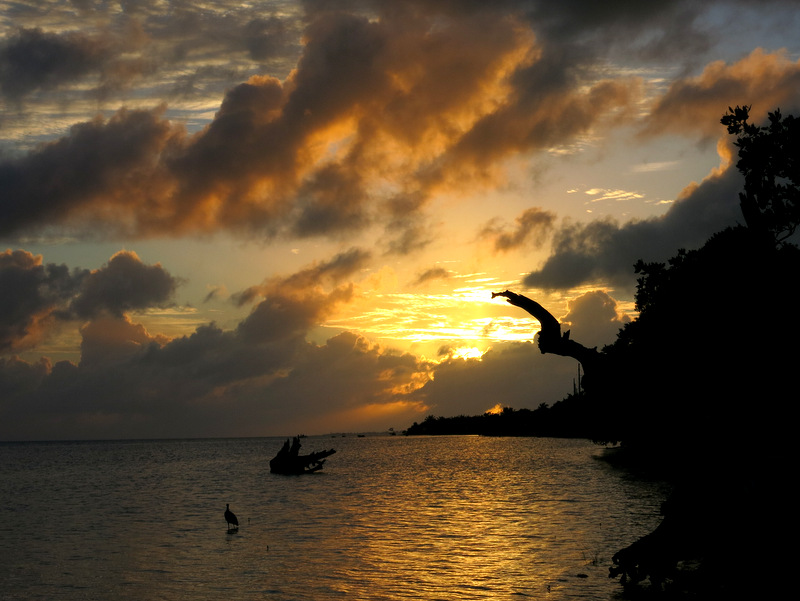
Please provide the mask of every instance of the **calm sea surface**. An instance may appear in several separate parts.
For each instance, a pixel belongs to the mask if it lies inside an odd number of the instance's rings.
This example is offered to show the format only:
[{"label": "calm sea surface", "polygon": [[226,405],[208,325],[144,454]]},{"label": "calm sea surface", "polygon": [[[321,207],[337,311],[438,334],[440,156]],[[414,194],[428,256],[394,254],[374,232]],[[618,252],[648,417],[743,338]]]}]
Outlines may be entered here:
[{"label": "calm sea surface", "polygon": [[[268,462],[284,441],[277,438],[248,439],[0,444],[0,600],[245,600],[498,599],[599,600],[619,598],[621,585],[607,576],[612,553],[652,530],[660,522],[659,507],[666,491],[662,485],[632,480],[596,458],[601,450],[586,441],[530,438],[365,436],[304,438],[302,453],[333,447],[337,450],[320,473],[302,476],[270,475]],[[226,502],[239,517],[240,530],[229,534],[223,515]]]}]

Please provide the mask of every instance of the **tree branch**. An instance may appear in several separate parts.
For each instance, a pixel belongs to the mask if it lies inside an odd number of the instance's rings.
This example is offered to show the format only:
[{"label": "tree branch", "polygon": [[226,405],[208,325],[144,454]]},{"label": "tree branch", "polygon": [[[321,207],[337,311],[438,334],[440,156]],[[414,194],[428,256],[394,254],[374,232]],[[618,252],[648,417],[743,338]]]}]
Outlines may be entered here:
[{"label": "tree branch", "polygon": [[507,290],[502,292],[492,293],[492,298],[499,296],[505,297],[509,303],[523,309],[533,316],[542,325],[538,340],[539,349],[544,354],[549,353],[573,358],[581,362],[585,375],[594,370],[598,360],[599,354],[596,348],[589,348],[569,339],[569,330],[562,334],[559,322],[554,316],[537,302],[522,295]]}]

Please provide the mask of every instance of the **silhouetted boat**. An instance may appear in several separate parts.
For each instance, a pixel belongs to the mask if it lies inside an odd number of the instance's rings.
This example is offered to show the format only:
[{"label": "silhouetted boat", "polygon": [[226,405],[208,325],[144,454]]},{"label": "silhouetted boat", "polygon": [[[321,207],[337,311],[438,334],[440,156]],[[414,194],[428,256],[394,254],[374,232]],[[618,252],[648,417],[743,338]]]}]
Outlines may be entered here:
[{"label": "silhouetted boat", "polygon": [[308,473],[313,473],[322,469],[326,458],[336,452],[334,449],[320,451],[305,455],[299,455],[300,443],[300,436],[293,438],[291,445],[288,438],[281,449],[274,458],[270,460],[270,471],[273,473],[289,475],[296,475]]}]

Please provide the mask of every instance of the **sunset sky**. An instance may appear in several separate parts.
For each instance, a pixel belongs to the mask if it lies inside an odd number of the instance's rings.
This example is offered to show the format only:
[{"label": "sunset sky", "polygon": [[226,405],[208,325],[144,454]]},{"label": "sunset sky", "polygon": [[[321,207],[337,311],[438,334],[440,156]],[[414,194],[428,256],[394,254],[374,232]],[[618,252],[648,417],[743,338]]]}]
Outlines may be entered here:
[{"label": "sunset sky", "polygon": [[[480,414],[498,405],[535,408],[572,392],[578,364],[570,359],[540,354],[532,339],[539,324],[491,293],[509,288],[540,301],[585,345],[607,345],[633,313],[636,260],[664,261],[681,248],[697,248],[713,233],[740,221],[734,147],[719,120],[729,106],[752,105],[753,120],[762,121],[770,110],[800,115],[800,2],[528,0],[198,1],[0,0],[0,440],[290,435],[402,429],[430,415]],[[701,322],[710,308],[691,298]]]}]

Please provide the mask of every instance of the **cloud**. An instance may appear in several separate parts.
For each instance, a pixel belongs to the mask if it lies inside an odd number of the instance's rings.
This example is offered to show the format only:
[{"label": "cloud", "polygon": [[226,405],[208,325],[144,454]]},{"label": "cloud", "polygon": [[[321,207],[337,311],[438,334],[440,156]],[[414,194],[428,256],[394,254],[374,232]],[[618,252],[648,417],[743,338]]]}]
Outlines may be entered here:
[{"label": "cloud", "polygon": [[19,351],[36,346],[59,322],[96,317],[104,313],[120,318],[124,313],[168,304],[179,282],[159,265],[144,265],[135,253],[124,251],[115,254],[104,268],[93,271],[78,268],[70,270],[66,265],[44,264],[42,257],[23,250],[7,250],[0,254],[0,287],[4,291],[0,298],[0,351]]},{"label": "cloud", "polygon": [[49,359],[43,357],[32,364],[15,356],[10,357],[0,357],[0,410],[10,407],[9,416],[13,422],[13,409],[18,405],[24,405],[25,400],[40,387],[43,381],[53,369]]},{"label": "cloud", "polygon": [[787,114],[798,109],[797,91],[800,87],[800,60],[791,61],[786,51],[768,52],[758,47],[739,61],[729,64],[722,61],[711,62],[697,77],[678,78],[671,83],[666,93],[657,99],[643,123],[641,136],[652,136],[667,133],[712,139],[718,138],[720,134],[719,121],[728,106],[752,105],[751,121],[758,122],[765,120],[768,112],[780,107]]},{"label": "cloud", "polygon": [[[330,261],[322,262],[288,276],[271,278],[262,285],[250,288],[235,297],[239,305],[258,296],[265,297],[238,326],[238,332],[248,341],[287,339],[295,336],[302,337],[313,326],[323,322],[339,304],[351,302],[355,293],[352,282],[338,283],[364,267],[369,254],[357,248],[333,257]],[[326,283],[335,285],[326,287]]]},{"label": "cloud", "polygon": [[245,335],[242,328],[225,332],[212,324],[198,328],[192,335],[171,340],[158,339],[127,319],[104,318],[83,327],[82,361],[77,366],[64,362],[31,364],[18,359],[0,359],[0,383],[16,393],[0,399],[0,439],[82,438],[117,438],[174,436],[285,435],[312,428],[317,432],[402,427],[426,409],[423,403],[409,396],[429,378],[430,365],[411,355],[385,349],[351,333],[343,333],[320,345],[309,344],[298,335],[289,341],[278,334],[256,340]]},{"label": "cloud", "polygon": [[88,368],[105,367],[127,361],[142,354],[148,345],[154,344],[162,346],[168,342],[168,338],[161,336],[151,336],[142,325],[131,322],[129,316],[121,316],[113,317],[105,316],[93,320],[83,325],[80,331],[82,337],[81,348],[81,367]]},{"label": "cloud", "polygon": [[221,0],[200,10],[190,2],[167,11],[155,3],[128,4],[120,8],[94,4],[89,10],[72,2],[50,3],[45,11],[19,3],[8,9],[9,20],[18,26],[0,41],[0,94],[14,103],[37,101],[47,104],[56,98],[62,106],[79,105],[88,98],[113,103],[132,99],[130,92],[133,86],[193,102],[207,99],[210,94],[218,94],[263,64],[288,70],[283,62],[296,59],[299,49],[297,29],[301,15],[291,6],[282,6],[279,14],[265,14],[264,5],[248,7],[236,2]]},{"label": "cloud", "polygon": [[429,379],[432,365],[411,354],[387,349],[353,333],[345,332],[327,341],[325,345],[311,347],[299,359],[288,376],[275,384],[274,397],[288,400],[284,419],[315,428],[319,431],[363,429],[383,430],[409,424],[427,408],[424,403],[413,397],[413,393]]},{"label": "cloud", "polygon": [[414,281],[413,285],[418,286],[426,283],[430,281],[446,279],[452,276],[450,271],[442,267],[433,267],[422,271]]},{"label": "cloud", "polygon": [[251,58],[258,61],[262,61],[281,56],[287,47],[291,46],[290,27],[284,20],[273,15],[267,18],[257,17],[246,22],[244,26],[245,35],[243,41]]},{"label": "cloud", "polygon": [[311,326],[316,324],[329,315],[338,304],[350,301],[353,297],[353,285],[343,285],[330,292],[324,292],[317,290],[311,290],[301,293],[283,294],[279,291],[272,293],[263,301],[257,305],[246,319],[239,324],[238,330],[245,339],[255,342],[266,340],[282,340],[304,335]]},{"label": "cloud", "polygon": [[145,265],[134,251],[120,251],[111,257],[107,265],[100,269],[93,271],[85,277],[80,294],[73,300],[71,307],[78,317],[84,318],[97,316],[106,312],[116,317],[122,317],[125,313],[150,307],[163,306],[171,300],[179,281],[173,277],[159,264]]},{"label": "cloud", "polygon": [[204,304],[217,299],[221,298],[225,298],[229,296],[226,286],[222,285],[216,285],[214,286],[209,286],[209,291],[203,300]]},{"label": "cloud", "polygon": [[637,165],[632,168],[632,171],[636,173],[644,173],[673,170],[678,167],[679,163],[678,161],[664,161],[662,162],[650,162]]},{"label": "cloud", "polygon": [[474,359],[447,358],[437,365],[432,379],[411,396],[431,409],[427,413],[439,416],[468,415],[482,414],[498,403],[505,406],[534,408],[543,402],[551,403],[562,398],[572,391],[572,380],[576,375],[577,365],[574,361],[550,355],[542,355],[534,343],[510,343],[498,346],[487,351],[480,360]]},{"label": "cloud", "polygon": [[98,69],[105,50],[99,40],[93,40],[77,33],[62,35],[44,32],[40,29],[29,29],[21,28],[11,37],[6,39],[0,48],[0,93],[11,99],[16,100],[39,88],[56,87],[61,83],[71,81]]},{"label": "cloud", "polygon": [[[59,437],[62,431],[78,437],[128,436],[209,435],[218,432],[246,431],[279,409],[251,395],[266,394],[315,348],[305,341],[305,334],[336,303],[345,298],[352,287],[351,283],[326,292],[322,285],[338,282],[360,266],[364,255],[357,250],[264,285],[267,298],[234,330],[224,331],[213,324],[201,326],[190,335],[173,339],[149,333],[141,324],[134,323],[125,312],[168,302],[178,282],[159,265],[144,265],[133,252],[122,251],[114,255],[105,266],[92,272],[76,271],[81,277],[69,287],[56,279],[63,294],[49,304],[39,301],[44,310],[91,318],[81,326],[81,361],[76,365],[66,362],[32,364],[17,358],[4,359],[0,367],[0,385],[14,390],[16,394],[0,399],[4,438]],[[26,294],[32,302],[48,289],[47,271],[40,258],[21,251],[4,253],[0,273],[5,283],[16,284],[20,301],[12,307],[39,307],[23,301]],[[242,415],[231,421],[228,408],[239,403]],[[7,338],[20,337],[20,332],[11,331]],[[69,273],[64,267],[50,272]]]},{"label": "cloud", "polygon": [[16,394],[0,399],[0,438],[9,439],[75,437],[79,438],[118,437],[285,435],[308,430],[313,432],[399,429],[429,414],[450,415],[481,413],[498,402],[517,407],[533,407],[542,402],[552,402],[571,391],[576,370],[572,361],[541,355],[533,343],[515,344],[489,351],[481,361],[448,358],[438,365],[407,353],[387,349],[347,331],[318,346],[296,339],[292,344],[246,341],[239,331],[223,331],[213,325],[200,327],[192,336],[157,342],[139,326],[126,320],[107,319],[82,329],[84,358],[79,365],[39,363],[32,364],[16,359],[0,359],[0,382],[11,386]]},{"label": "cloud", "polygon": [[239,324],[238,330],[242,336],[249,340],[283,339],[297,335],[302,336],[310,327],[323,321],[338,305],[351,301],[355,293],[353,284],[348,279],[367,265],[370,253],[357,248],[352,249],[336,255],[327,261],[318,262],[290,275],[271,277],[260,285],[252,286],[232,296],[233,302],[240,306],[262,299],[253,309],[248,317]]},{"label": "cloud", "polygon": [[[175,280],[159,266],[146,266],[131,252],[116,253],[103,268],[92,272],[78,271],[73,293],[59,303],[65,307],[73,298],[84,298],[92,319],[81,326],[81,360],[77,364],[44,360],[33,363],[14,357],[0,360],[0,389],[14,392],[0,398],[0,438],[128,438],[132,437],[262,435],[403,427],[431,412],[438,414],[479,413],[496,404],[531,407],[558,399],[571,390],[575,363],[541,354],[533,343],[497,346],[478,360],[465,360],[453,352],[435,362],[376,344],[353,332],[343,332],[318,345],[308,341],[309,333],[341,305],[352,301],[357,289],[352,278],[360,273],[370,253],[353,249],[285,276],[267,279],[249,299],[257,305],[236,327],[225,331],[214,323],[203,325],[190,334],[173,338],[151,333],[128,315],[113,312],[167,300]],[[605,293],[591,293],[573,302],[565,322],[587,340],[607,335],[622,322],[613,300]],[[112,282],[125,291],[135,284],[144,290],[126,304],[108,291]],[[25,253],[7,256],[30,270],[42,266],[42,261]]]},{"label": "cloud", "polygon": [[[583,223],[567,222],[558,227],[553,235],[550,255],[540,267],[527,275],[523,281],[527,287],[547,289],[567,289],[586,284],[602,282],[629,290],[635,282],[634,265],[639,259],[647,261],[665,261],[681,248],[691,249],[700,247],[712,233],[741,222],[738,197],[744,180],[729,162],[698,184],[694,183],[686,187],[664,216],[620,223],[610,218]],[[729,151],[720,146],[725,161],[729,161]]]},{"label": "cloud", "polygon": [[[534,408],[543,403],[552,404],[572,392],[577,376],[577,361],[554,355],[543,355],[533,340],[525,343],[505,343],[491,348],[478,359],[463,360],[455,357],[445,349],[440,352],[447,355],[441,363],[437,364],[430,379],[411,395],[430,408],[428,413],[439,416],[468,415],[481,414],[498,404],[519,408]],[[587,346],[605,345],[613,342],[620,328],[628,321],[615,299],[605,292],[597,290],[583,294],[570,302],[567,314],[559,319],[563,331],[571,330],[571,338]]]},{"label": "cloud", "polygon": [[115,235],[131,229],[136,220],[158,219],[162,212],[158,205],[158,185],[165,180],[157,163],[160,156],[176,144],[184,133],[161,119],[159,111],[120,111],[108,120],[100,118],[73,126],[68,136],[47,144],[23,157],[9,159],[0,163],[0,235],[6,236],[22,230],[37,230],[60,223],[68,232],[73,220],[85,219],[76,229],[87,236],[97,236],[90,231],[99,224],[103,224],[105,236]]},{"label": "cloud", "polygon": [[81,270],[70,271],[65,265],[43,264],[42,257],[23,250],[12,251],[7,250],[0,254],[0,288],[3,292],[0,296],[0,352],[17,351],[32,347],[41,340],[52,326],[54,321],[64,314],[67,303],[78,291],[88,272]]},{"label": "cloud", "polygon": [[367,267],[371,253],[362,249],[354,247],[346,251],[336,254],[329,260],[316,262],[309,267],[275,281],[280,288],[304,289],[322,284],[329,283],[335,284],[347,279]]},{"label": "cloud", "polygon": [[513,155],[543,150],[624,118],[643,93],[638,78],[597,78],[575,68],[577,57],[540,44],[521,12],[474,11],[440,13],[420,4],[401,7],[379,6],[380,20],[346,12],[309,13],[301,55],[295,69],[284,79],[257,74],[227,91],[212,122],[194,135],[166,117],[167,106],[152,110],[121,109],[107,119],[99,117],[73,126],[66,136],[19,156],[0,161],[1,236],[41,232],[56,226],[83,237],[180,235],[229,229],[264,236],[344,236],[376,224],[385,227],[387,250],[406,253],[432,239],[419,218],[433,194],[491,184],[503,174],[502,162]]},{"label": "cloud", "polygon": [[[710,4],[673,0],[667,2],[517,1],[302,2],[284,4],[273,14],[229,0],[196,10],[190,2],[167,12],[155,3],[98,4],[52,3],[46,12],[18,3],[8,8],[14,26],[0,42],[0,100],[3,104],[0,162],[0,236],[21,240],[27,235],[128,240],[228,232],[240,237],[326,237],[342,242],[363,231],[380,238],[373,253],[409,254],[431,243],[436,233],[427,214],[436,197],[476,196],[484,186],[507,185],[505,170],[536,160],[537,154],[587,139],[600,146],[605,130],[624,124],[641,135],[632,144],[674,134],[703,142],[720,137],[719,117],[729,104],[753,104],[755,118],[776,107],[794,111],[798,66],[785,52],[756,51],[734,62],[703,65],[715,40],[707,18]],[[357,275],[368,266],[371,254],[357,248],[230,295],[231,301],[252,311],[230,330],[210,322],[172,340],[135,323],[135,312],[169,304],[180,281],[159,265],[145,265],[134,253],[120,252],[95,272],[47,263],[27,251],[6,251],[0,258],[0,353],[35,350],[59,324],[73,325],[81,336],[80,363],[0,357],[0,438],[9,437],[88,437],[246,435],[346,428],[346,424],[402,425],[426,410],[441,414],[478,413],[496,405],[530,406],[553,401],[572,389],[575,362],[541,355],[533,343],[497,346],[478,361],[447,355],[437,363],[388,349],[348,331],[317,345],[308,333],[360,297]],[[491,221],[481,231],[499,253],[552,243],[551,256],[524,280],[531,288],[564,289],[595,282],[631,288],[635,260],[665,260],[681,247],[699,247],[711,233],[738,221],[739,176],[728,162],[701,182],[688,186],[663,217],[634,221],[556,222],[554,214],[532,207],[511,222]],[[563,320],[578,340],[603,345],[623,321],[611,296],[597,291],[575,300]],[[646,81],[653,73],[634,67],[675,67],[681,73],[664,92]],[[34,146],[42,122],[59,137]],[[434,268],[419,274],[417,285],[448,274]],[[719,152],[729,161],[731,146],[722,144]]]},{"label": "cloud", "polygon": [[570,330],[570,337],[588,347],[609,345],[614,341],[619,331],[631,319],[621,311],[616,301],[606,291],[596,290],[581,295],[568,302],[568,313],[559,320],[562,325],[562,331]]},{"label": "cloud", "polygon": [[535,248],[541,247],[546,241],[553,228],[556,216],[553,212],[534,207],[527,209],[515,219],[513,230],[501,225],[495,220],[484,226],[480,233],[480,237],[492,239],[495,251],[502,252],[512,250],[529,243]]},{"label": "cloud", "polygon": [[756,122],[780,104],[796,102],[790,91],[800,86],[800,64],[789,61],[783,51],[770,54],[757,50],[731,66],[720,62],[708,66],[700,76],[676,80],[644,120],[640,135],[649,136],[669,132],[707,139],[713,137],[719,139],[718,150],[723,164],[700,183],[688,184],[663,217],[619,223],[611,218],[584,223],[565,223],[553,233],[551,256],[537,269],[524,278],[525,285],[545,289],[565,289],[588,283],[604,282],[621,287],[630,287],[634,282],[633,264],[638,260],[665,261],[679,248],[699,248],[712,233],[741,222],[738,197],[744,181],[732,165],[733,149],[729,140],[721,137],[719,121],[728,105],[742,103],[747,99],[758,100],[759,109],[753,113]]}]

